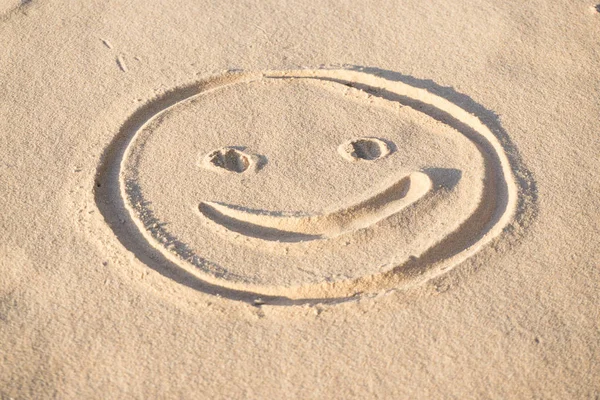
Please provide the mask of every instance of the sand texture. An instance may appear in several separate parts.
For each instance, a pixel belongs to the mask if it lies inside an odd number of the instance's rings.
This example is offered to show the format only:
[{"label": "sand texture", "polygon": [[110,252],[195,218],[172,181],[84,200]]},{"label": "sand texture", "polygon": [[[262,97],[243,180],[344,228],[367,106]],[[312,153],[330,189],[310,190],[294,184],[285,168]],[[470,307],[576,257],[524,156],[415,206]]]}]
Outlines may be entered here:
[{"label": "sand texture", "polygon": [[569,398],[596,399],[600,396],[600,146],[598,137],[600,108],[600,7],[584,1],[493,2],[488,0],[437,2],[213,2],[178,0],[170,2],[33,0],[0,2],[0,228],[0,398]]}]

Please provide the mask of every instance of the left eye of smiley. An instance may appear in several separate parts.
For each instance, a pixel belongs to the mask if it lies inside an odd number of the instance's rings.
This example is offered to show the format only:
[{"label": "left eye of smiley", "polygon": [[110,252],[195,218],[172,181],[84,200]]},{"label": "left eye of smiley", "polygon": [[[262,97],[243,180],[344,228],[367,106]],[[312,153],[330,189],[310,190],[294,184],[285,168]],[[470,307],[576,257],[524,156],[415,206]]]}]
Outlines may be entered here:
[{"label": "left eye of smiley", "polygon": [[262,156],[253,154],[249,154],[245,152],[243,147],[224,147],[213,151],[200,160],[200,166],[219,172],[223,172],[244,173],[250,171],[256,172],[258,170],[266,163],[266,159]]}]

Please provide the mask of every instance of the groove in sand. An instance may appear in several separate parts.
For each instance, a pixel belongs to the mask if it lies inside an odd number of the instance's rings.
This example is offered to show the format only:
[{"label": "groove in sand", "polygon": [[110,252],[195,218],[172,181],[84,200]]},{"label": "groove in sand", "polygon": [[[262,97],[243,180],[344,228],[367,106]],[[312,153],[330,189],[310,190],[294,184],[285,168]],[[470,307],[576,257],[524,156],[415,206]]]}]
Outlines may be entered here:
[{"label": "groove in sand", "polygon": [[431,180],[425,173],[415,172],[401,179],[383,191],[356,204],[328,213],[304,216],[300,216],[296,213],[277,213],[258,210],[250,210],[226,204],[214,202],[202,202],[199,206],[199,210],[202,215],[234,232],[261,239],[271,241],[294,242],[333,238],[346,233],[366,228],[396,213],[416,201],[431,189]]}]

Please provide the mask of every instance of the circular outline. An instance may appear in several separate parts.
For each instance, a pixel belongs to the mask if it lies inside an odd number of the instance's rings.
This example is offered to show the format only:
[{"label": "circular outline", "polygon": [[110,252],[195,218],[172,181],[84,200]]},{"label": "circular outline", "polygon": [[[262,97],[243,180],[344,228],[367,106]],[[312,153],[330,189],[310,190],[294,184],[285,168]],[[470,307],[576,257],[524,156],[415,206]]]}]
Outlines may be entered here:
[{"label": "circular outline", "polygon": [[[167,274],[186,285],[191,277],[199,281],[194,286],[205,292],[255,304],[297,304],[345,301],[360,294],[415,286],[442,274],[464,261],[501,233],[515,215],[518,202],[518,192],[509,160],[500,142],[489,128],[476,116],[444,98],[422,88],[414,87],[403,82],[390,80],[358,70],[344,69],[320,69],[318,70],[268,71],[261,73],[230,72],[188,86],[177,88],[143,106],[127,120],[113,144],[116,152],[108,151],[98,170],[97,180],[118,181],[118,192],[121,197],[112,211],[100,206],[100,198],[114,200],[115,188],[109,186],[103,194],[96,188],[96,201],[102,213],[121,241],[129,249],[141,245],[142,251],[131,250],[141,259],[156,261],[158,251],[165,259],[158,261],[172,271]],[[128,195],[121,174],[130,145],[134,143],[138,132],[164,112],[180,103],[225,86],[261,79],[313,79],[337,82],[358,88],[410,107],[454,127],[461,126],[456,130],[475,143],[488,163],[487,167],[497,166],[486,176],[497,190],[494,197],[496,201],[491,219],[475,240],[471,240],[462,250],[454,251],[452,255],[430,262],[423,256],[395,267],[389,271],[352,280],[291,288],[251,287],[223,280],[202,272],[179,257],[167,251],[147,231],[123,197]],[[121,223],[132,222],[146,242],[131,244],[125,235],[135,233],[130,229],[116,231],[107,214],[115,211]],[[129,215],[129,221],[123,221],[123,210]],[[116,171],[113,162],[120,159]],[[492,153],[487,153],[480,148],[486,147]],[[139,253],[148,251],[149,257]],[[173,266],[182,270],[173,272]],[[452,231],[450,237],[458,231]],[[430,108],[424,112],[423,107]]]}]

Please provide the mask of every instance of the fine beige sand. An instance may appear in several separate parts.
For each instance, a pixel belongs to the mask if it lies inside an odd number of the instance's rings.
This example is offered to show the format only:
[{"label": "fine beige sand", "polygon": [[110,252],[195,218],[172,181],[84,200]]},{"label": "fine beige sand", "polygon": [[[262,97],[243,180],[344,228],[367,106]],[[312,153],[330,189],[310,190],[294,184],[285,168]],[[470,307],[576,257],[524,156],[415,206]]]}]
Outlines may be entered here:
[{"label": "fine beige sand", "polygon": [[597,399],[600,395],[600,46],[600,6],[586,1],[310,2],[96,1],[0,0],[0,330],[0,398],[532,398]]}]

